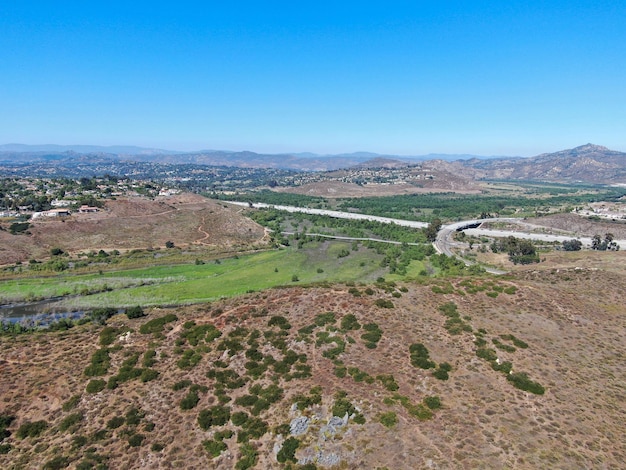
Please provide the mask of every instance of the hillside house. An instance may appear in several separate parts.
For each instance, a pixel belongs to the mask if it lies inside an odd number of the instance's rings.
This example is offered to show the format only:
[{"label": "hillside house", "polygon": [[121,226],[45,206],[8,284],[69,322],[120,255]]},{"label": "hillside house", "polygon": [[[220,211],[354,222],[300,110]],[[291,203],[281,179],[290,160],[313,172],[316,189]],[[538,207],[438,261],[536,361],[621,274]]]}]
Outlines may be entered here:
[{"label": "hillside house", "polygon": [[33,219],[44,217],[52,218],[57,217],[66,217],[72,215],[68,209],[58,209],[52,209],[47,211],[39,212],[34,212],[31,217]]}]

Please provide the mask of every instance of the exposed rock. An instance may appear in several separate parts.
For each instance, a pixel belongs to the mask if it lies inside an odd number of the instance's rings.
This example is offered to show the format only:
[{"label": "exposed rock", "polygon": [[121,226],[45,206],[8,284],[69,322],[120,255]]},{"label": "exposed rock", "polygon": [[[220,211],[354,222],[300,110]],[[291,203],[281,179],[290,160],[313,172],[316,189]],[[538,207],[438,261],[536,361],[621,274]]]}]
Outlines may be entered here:
[{"label": "exposed rock", "polygon": [[310,421],[308,417],[302,416],[293,419],[290,424],[290,435],[295,436],[301,435],[306,433],[308,429]]}]

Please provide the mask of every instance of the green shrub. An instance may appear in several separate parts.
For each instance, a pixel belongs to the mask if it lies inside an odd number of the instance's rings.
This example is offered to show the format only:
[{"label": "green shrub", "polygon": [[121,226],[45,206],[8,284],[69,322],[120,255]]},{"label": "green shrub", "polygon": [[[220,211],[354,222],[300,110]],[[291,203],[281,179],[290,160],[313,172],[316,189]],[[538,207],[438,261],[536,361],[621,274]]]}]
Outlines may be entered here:
[{"label": "green shrub", "polygon": [[181,338],[185,339],[193,346],[197,346],[202,341],[209,343],[222,336],[221,331],[211,324],[195,325],[195,322],[187,322],[185,325],[185,329],[181,334]]},{"label": "green shrub", "polygon": [[182,356],[177,362],[177,366],[182,369],[187,370],[192,368],[196,366],[201,360],[203,356],[196,350],[192,349],[188,349],[183,352]]},{"label": "green shrub", "polygon": [[353,420],[356,424],[360,424],[361,425],[365,424],[366,420],[364,416],[360,413],[358,413],[354,416]]},{"label": "green shrub", "polygon": [[362,294],[361,293],[358,288],[352,287],[348,290],[349,293],[356,297],[361,297]]},{"label": "green shrub", "polygon": [[74,449],[78,449],[85,446],[89,441],[87,437],[83,435],[78,435],[73,437],[72,442],[72,448]]},{"label": "green shrub", "polygon": [[100,333],[99,337],[99,341],[101,346],[107,346],[113,343],[119,331],[118,329],[110,326],[105,326]]},{"label": "green shrub", "polygon": [[69,415],[61,421],[59,425],[59,429],[62,433],[67,430],[83,420],[83,414],[79,412],[80,413],[74,413]]},{"label": "green shrub", "polygon": [[132,435],[128,437],[128,442],[130,447],[137,447],[141,446],[145,438],[146,437],[141,434],[132,434]]},{"label": "green shrub", "polygon": [[487,341],[482,338],[478,337],[474,342],[474,345],[480,348],[486,345],[487,343]]},{"label": "green shrub", "polygon": [[83,371],[86,376],[99,376],[106,375],[110,366],[110,362],[109,349],[103,348],[95,351],[91,358],[91,362],[89,366]]},{"label": "green shrub", "polygon": [[246,423],[247,419],[248,420],[249,416],[246,412],[242,411],[238,412],[236,412],[231,415],[231,420],[234,426],[241,426]]},{"label": "green shrub", "polygon": [[390,391],[397,391],[399,388],[399,386],[395,380],[395,378],[390,374],[381,374],[376,376],[376,379],[380,381],[385,388]]},{"label": "green shrub", "polygon": [[[15,420],[15,416],[6,414],[0,414],[0,442],[11,435],[11,432],[5,429],[10,426],[13,421]],[[7,453],[11,447],[9,446],[6,450]]]},{"label": "green shrub", "polygon": [[142,362],[143,367],[152,367],[156,362],[155,358],[156,356],[156,351],[152,349],[145,351]]},{"label": "green shrub", "polygon": [[[74,395],[67,401],[62,405],[62,410],[66,412],[70,411],[76,407],[80,401],[81,397],[80,395]],[[2,418],[0,415],[0,430],[3,426],[2,425]]]},{"label": "green shrub", "polygon": [[117,314],[117,309],[109,307],[105,308],[97,308],[88,313],[88,315],[92,320],[93,322],[101,325],[105,325],[107,320],[113,316]]},{"label": "green shrub", "polygon": [[27,437],[33,438],[38,436],[44,432],[48,428],[48,423],[43,420],[32,422],[28,421],[24,422],[18,429],[16,432],[16,438],[23,439]]},{"label": "green shrub", "polygon": [[476,350],[476,354],[478,357],[490,362],[496,360],[497,356],[496,352],[492,349],[488,348],[479,348]]},{"label": "green shrub", "polygon": [[293,401],[297,406],[300,411],[303,411],[307,408],[316,404],[321,404],[322,402],[321,390],[315,388],[311,390],[309,395],[302,394],[298,394],[293,397]]},{"label": "green shrub", "polygon": [[334,324],[336,321],[336,317],[334,312],[327,312],[325,313],[319,314],[315,317],[314,321],[315,325],[319,326],[320,327],[324,326],[328,324]]},{"label": "green shrub", "polygon": [[181,410],[189,410],[195,407],[198,403],[200,399],[196,391],[189,391],[187,395],[181,400],[180,405]]},{"label": "green shrub", "polygon": [[434,410],[441,408],[441,401],[439,397],[437,396],[429,396],[424,398],[423,402],[429,409]]},{"label": "green shrub", "polygon": [[135,407],[131,407],[126,414],[126,424],[130,426],[134,426],[139,424],[144,416],[144,413],[139,409]]},{"label": "green shrub", "polygon": [[499,335],[502,339],[511,341],[514,345],[522,349],[526,349],[529,345],[525,342],[511,334],[507,334],[509,335]]},{"label": "green shrub", "polygon": [[300,444],[299,440],[293,437],[290,437],[284,441],[282,446],[280,450],[277,454],[277,458],[278,462],[283,463],[290,461],[295,463],[297,461],[295,457],[295,453]]},{"label": "green shrub", "polygon": [[268,322],[268,326],[277,326],[281,329],[285,330],[289,330],[291,327],[291,325],[285,317],[278,315],[274,316],[272,316]]},{"label": "green shrub", "polygon": [[125,313],[128,319],[131,319],[140,318],[146,315],[143,310],[144,309],[140,306],[133,306],[135,307],[130,307],[125,310]]},{"label": "green shrub", "polygon": [[240,447],[240,451],[241,457],[237,462],[235,466],[235,470],[246,470],[252,468],[256,465],[258,454],[256,450],[249,443],[245,443]]},{"label": "green shrub", "polygon": [[64,456],[56,456],[50,460],[45,463],[42,468],[45,470],[59,470],[65,468],[69,466],[70,462],[68,458]]},{"label": "green shrub", "polygon": [[227,445],[223,441],[219,440],[205,440],[202,444],[206,451],[214,458],[218,457],[223,451],[227,450]]},{"label": "green shrub", "polygon": [[200,411],[198,418],[198,423],[202,429],[207,430],[212,426],[220,426],[226,424],[230,419],[230,408],[223,406],[217,405],[207,409]]},{"label": "green shrub", "polygon": [[357,330],[361,328],[361,326],[357,319],[355,315],[351,314],[346,314],[341,320],[341,329],[344,331]]},{"label": "green shrub", "polygon": [[159,372],[153,369],[147,368],[143,369],[140,378],[141,381],[145,383],[153,380],[157,378],[160,374]]},{"label": "green shrub", "polygon": [[407,409],[411,415],[422,421],[424,421],[432,418],[433,414],[431,410],[425,406],[421,404],[416,405],[412,405]]},{"label": "green shrub", "polygon": [[164,316],[150,320],[141,326],[139,330],[142,334],[158,333],[162,332],[165,325],[178,320],[178,317],[174,314],[168,314]]},{"label": "green shrub", "polygon": [[9,227],[9,232],[13,235],[15,235],[23,233],[27,233],[28,228],[30,227],[30,223],[26,222],[13,222]]},{"label": "green shrub", "polygon": [[107,428],[111,429],[115,429],[118,428],[124,424],[125,420],[125,418],[120,416],[116,416],[108,420],[107,424]]},{"label": "green shrub", "polygon": [[94,394],[99,392],[101,391],[106,387],[107,383],[103,380],[97,379],[93,379],[87,384],[86,388],[86,392]]},{"label": "green shrub", "polygon": [[352,403],[347,399],[347,394],[342,391],[338,391],[335,395],[335,400],[331,411],[333,416],[344,417],[346,413],[350,416],[355,415],[355,421],[357,416],[361,415],[356,409]]},{"label": "green shrub", "polygon": [[495,347],[501,350],[503,350],[511,353],[516,351],[515,347],[510,345],[504,344],[497,339],[498,338],[493,338],[492,341]]},{"label": "green shrub", "polygon": [[507,375],[507,380],[511,382],[516,388],[535,394],[541,395],[545,393],[545,388],[540,384],[531,380],[525,372],[520,372]]},{"label": "green shrub", "polygon": [[396,413],[394,412],[386,412],[388,413],[383,413],[379,415],[379,422],[385,426],[385,427],[390,428],[394,426],[398,423],[398,419]]},{"label": "green shrub", "polygon": [[372,349],[376,347],[382,336],[382,331],[376,323],[368,323],[363,326],[363,328],[367,332],[360,336],[365,342],[366,347]]},{"label": "green shrub", "polygon": [[512,369],[512,363],[508,361],[505,361],[499,364],[498,365],[497,361],[491,361],[491,366],[493,370],[502,372],[506,374],[509,374]]},{"label": "green shrub", "polygon": [[247,442],[249,438],[258,439],[262,437],[266,433],[268,429],[267,423],[257,417],[250,417],[243,426],[243,430],[238,433],[238,442]]},{"label": "green shrub", "polygon": [[425,369],[435,368],[436,364],[429,359],[429,353],[426,347],[421,343],[414,343],[409,346],[410,357],[410,361],[413,366],[418,368]]},{"label": "green shrub", "polygon": [[391,300],[380,298],[382,299],[378,299],[373,303],[377,306],[381,308],[385,308],[390,309],[395,307],[395,306]]},{"label": "green shrub", "polygon": [[175,391],[184,389],[192,385],[191,381],[187,379],[184,379],[180,381],[175,383],[171,388]]}]

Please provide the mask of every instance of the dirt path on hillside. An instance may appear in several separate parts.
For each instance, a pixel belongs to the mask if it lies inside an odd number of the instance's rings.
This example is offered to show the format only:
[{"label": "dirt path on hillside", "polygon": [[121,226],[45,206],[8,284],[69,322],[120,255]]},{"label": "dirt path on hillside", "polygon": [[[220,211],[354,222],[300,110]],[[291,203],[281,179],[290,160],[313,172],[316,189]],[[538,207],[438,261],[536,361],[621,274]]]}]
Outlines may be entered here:
[{"label": "dirt path on hillside", "polygon": [[198,244],[207,246],[211,244],[205,243],[204,241],[209,239],[210,238],[210,234],[204,229],[206,221],[206,220],[205,216],[203,216],[200,224],[197,229],[198,232],[203,235],[203,237],[195,241],[194,240],[194,244]]}]

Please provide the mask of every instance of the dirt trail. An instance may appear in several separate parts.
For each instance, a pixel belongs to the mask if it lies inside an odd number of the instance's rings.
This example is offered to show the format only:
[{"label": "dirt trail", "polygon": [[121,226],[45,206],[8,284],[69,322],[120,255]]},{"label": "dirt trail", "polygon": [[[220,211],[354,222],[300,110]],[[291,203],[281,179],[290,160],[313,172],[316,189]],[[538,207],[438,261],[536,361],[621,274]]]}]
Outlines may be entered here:
[{"label": "dirt trail", "polygon": [[206,245],[206,246],[210,245],[209,243],[205,243],[204,241],[209,239],[210,235],[204,228],[206,220],[205,216],[203,216],[200,224],[197,229],[198,232],[203,235],[203,237],[195,241],[194,240],[194,244]]}]

